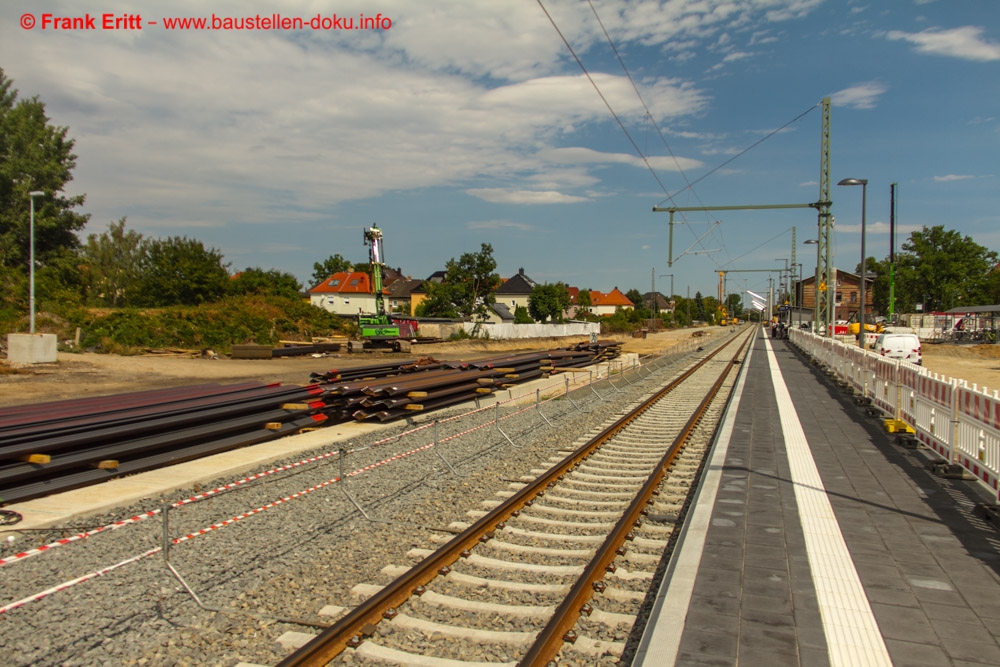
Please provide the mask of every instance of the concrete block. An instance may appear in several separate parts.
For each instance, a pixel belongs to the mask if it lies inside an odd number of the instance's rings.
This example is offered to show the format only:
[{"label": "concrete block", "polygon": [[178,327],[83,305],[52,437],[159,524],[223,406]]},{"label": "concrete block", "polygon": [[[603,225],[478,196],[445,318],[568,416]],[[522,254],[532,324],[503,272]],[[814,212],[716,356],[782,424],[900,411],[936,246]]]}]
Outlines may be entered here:
[{"label": "concrete block", "polygon": [[55,334],[16,334],[12,333],[7,336],[7,357],[9,362],[24,363],[55,363],[57,359],[57,338]]}]

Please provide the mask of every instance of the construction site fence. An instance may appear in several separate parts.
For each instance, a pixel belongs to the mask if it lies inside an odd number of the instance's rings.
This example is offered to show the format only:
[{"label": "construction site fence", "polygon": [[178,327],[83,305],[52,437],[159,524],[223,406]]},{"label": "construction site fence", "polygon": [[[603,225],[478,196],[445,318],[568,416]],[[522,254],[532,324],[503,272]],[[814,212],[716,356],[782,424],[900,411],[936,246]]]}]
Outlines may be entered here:
[{"label": "construction site fence", "polygon": [[859,396],[867,398],[888,419],[892,420],[892,430],[905,430],[905,425],[911,428],[916,439],[948,464],[959,465],[990,489],[996,500],[1000,495],[1000,393],[961,380],[938,374],[906,361],[890,359],[872,351],[800,330],[790,330],[790,341],[845,383]]}]

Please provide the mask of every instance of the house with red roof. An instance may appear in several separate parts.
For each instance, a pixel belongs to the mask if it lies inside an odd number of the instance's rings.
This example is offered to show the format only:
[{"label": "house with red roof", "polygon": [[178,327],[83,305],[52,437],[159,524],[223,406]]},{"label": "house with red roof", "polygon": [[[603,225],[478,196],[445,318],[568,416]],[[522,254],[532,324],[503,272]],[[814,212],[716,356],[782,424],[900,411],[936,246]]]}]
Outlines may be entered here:
[{"label": "house with red roof", "polygon": [[[620,308],[632,309],[636,306],[616,287],[611,292],[605,293],[594,290],[589,291],[591,304],[588,309],[592,314],[600,316],[611,316]],[[576,287],[568,287],[571,305],[569,310],[571,318],[577,313],[580,288]]]},{"label": "house with red roof", "polygon": [[370,276],[363,272],[339,272],[329,277],[309,290],[310,304],[339,315],[356,316],[362,313],[371,314],[375,312],[375,297]]}]

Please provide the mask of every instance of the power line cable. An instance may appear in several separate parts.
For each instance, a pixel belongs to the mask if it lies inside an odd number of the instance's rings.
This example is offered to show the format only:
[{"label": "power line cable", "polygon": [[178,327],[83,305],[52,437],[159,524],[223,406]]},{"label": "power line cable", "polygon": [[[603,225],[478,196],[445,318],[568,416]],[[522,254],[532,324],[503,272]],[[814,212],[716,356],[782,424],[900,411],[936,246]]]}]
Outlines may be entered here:
[{"label": "power line cable", "polygon": [[[678,172],[687,185],[685,189],[690,191],[695,197],[701,206],[705,204],[694,190],[676,155],[673,151],[652,114],[638,87],[599,15],[591,0],[587,0],[589,6],[617,60],[633,88],[646,113],[648,121],[652,125],[674,162]],[[696,237],[696,244],[707,250],[701,242],[703,237]],[[671,193],[667,192],[667,197],[673,204],[677,205]],[[682,219],[688,224],[687,216],[682,212]],[[720,238],[723,248],[727,247],[720,233]],[[706,212],[706,222],[711,222],[708,212]],[[714,258],[710,258],[715,263]]]},{"label": "power line cable", "polygon": [[[689,189],[703,180],[734,161],[765,141],[799,120],[815,109],[821,106],[822,103],[817,103],[788,122],[776,129],[730,158],[689,184],[685,189]],[[673,201],[669,196],[667,199],[662,200],[658,206],[669,199]]]},{"label": "power line cable", "polygon": [[588,80],[608,109],[631,144],[663,191],[670,197],[669,191],[654,170],[646,157],[626,128],[623,122],[603,94],[580,59],[547,10],[541,0],[536,0],[538,4]]}]

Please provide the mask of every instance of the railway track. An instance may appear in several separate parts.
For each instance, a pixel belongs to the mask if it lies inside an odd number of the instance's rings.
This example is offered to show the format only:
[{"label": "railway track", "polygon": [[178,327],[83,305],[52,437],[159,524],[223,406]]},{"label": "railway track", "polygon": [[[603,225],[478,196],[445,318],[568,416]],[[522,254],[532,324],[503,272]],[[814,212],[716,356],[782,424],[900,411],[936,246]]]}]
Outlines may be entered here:
[{"label": "railway track", "polygon": [[454,527],[462,532],[435,550],[414,549],[409,555],[420,561],[411,567],[390,565],[382,572],[393,580],[385,585],[363,583],[352,590],[361,602],[333,625],[280,663],[281,667],[325,665],[338,660],[418,665],[468,666],[477,664],[566,665],[616,664],[628,647],[627,641],[659,565],[669,547],[697,477],[752,331],[707,355],[698,364],[599,433],[553,458],[551,468],[533,471],[538,476],[515,483],[471,524]]}]

